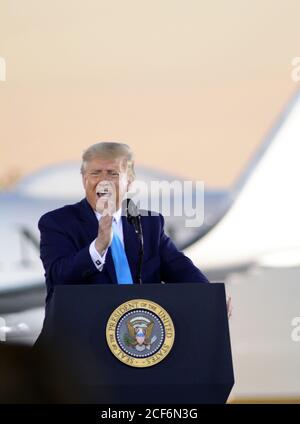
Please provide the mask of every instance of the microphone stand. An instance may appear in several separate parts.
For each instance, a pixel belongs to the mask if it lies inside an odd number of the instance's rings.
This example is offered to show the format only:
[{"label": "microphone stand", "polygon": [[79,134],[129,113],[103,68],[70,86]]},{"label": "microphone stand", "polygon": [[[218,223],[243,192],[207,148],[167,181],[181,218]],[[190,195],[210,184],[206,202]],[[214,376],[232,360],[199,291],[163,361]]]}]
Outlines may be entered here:
[{"label": "microphone stand", "polygon": [[141,223],[141,217],[138,211],[137,207],[133,202],[132,200],[128,199],[127,200],[127,218],[128,222],[134,226],[135,234],[136,232],[139,242],[138,264],[137,279],[138,283],[142,285],[142,264],[144,252],[144,245],[142,228]]},{"label": "microphone stand", "polygon": [[142,279],[141,275],[142,269],[142,264],[144,252],[143,233],[142,234],[141,220],[141,216],[139,215],[135,217],[134,216],[133,223],[136,234],[137,234],[139,242],[139,247],[138,264],[137,279],[139,284],[142,284]]}]

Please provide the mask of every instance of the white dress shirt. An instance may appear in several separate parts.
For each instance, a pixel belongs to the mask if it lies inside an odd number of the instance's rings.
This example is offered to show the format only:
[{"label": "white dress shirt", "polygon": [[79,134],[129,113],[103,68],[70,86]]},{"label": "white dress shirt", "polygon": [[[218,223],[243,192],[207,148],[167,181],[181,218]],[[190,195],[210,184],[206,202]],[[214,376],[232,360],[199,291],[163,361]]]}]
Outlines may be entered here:
[{"label": "white dress shirt", "polygon": [[[103,254],[104,255],[100,255],[95,246],[96,239],[90,244],[89,251],[90,255],[96,267],[99,271],[102,271],[104,265],[107,252],[108,248],[107,248]],[[123,231],[121,215],[122,210],[121,208],[113,214],[113,220],[115,221],[116,225],[116,231],[124,247],[124,242]],[[95,210],[95,214],[99,222],[102,216],[103,215],[96,211]],[[112,241],[112,234],[110,243],[108,247],[109,247]]]}]

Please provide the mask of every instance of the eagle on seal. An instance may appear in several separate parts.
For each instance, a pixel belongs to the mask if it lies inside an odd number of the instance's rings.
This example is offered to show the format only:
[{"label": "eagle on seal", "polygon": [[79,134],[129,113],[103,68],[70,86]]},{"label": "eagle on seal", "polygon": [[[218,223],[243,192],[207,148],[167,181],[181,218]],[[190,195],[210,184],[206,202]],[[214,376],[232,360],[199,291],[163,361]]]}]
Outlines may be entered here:
[{"label": "eagle on seal", "polygon": [[145,348],[150,349],[150,346],[153,341],[155,341],[151,339],[154,323],[152,320],[146,327],[145,324],[141,325],[137,324],[135,326],[129,321],[127,321],[128,336],[126,339],[127,344],[131,346],[136,348],[138,350],[144,350]]}]

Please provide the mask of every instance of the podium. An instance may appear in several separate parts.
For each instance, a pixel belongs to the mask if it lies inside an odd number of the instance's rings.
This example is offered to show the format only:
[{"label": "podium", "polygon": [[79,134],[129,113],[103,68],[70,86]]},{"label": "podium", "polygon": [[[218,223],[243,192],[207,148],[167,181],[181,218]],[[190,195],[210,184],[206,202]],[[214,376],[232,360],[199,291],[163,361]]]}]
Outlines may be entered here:
[{"label": "podium", "polygon": [[[56,287],[48,308],[42,331],[37,343],[38,348],[50,349],[54,347],[61,361],[75,378],[77,387],[74,402],[112,404],[176,404],[225,403],[234,384],[234,379],[224,283],[207,284],[187,283],[173,284],[117,285],[61,285]],[[161,324],[155,324],[162,335],[153,336],[154,330],[149,337],[149,324],[156,312],[154,304],[164,309],[171,319],[173,327],[162,329],[164,317],[160,311]],[[160,336],[171,339],[162,359],[159,355],[164,348],[164,340],[156,349],[156,353],[151,353],[152,345],[160,342]],[[109,327],[109,321],[117,309],[113,322],[118,329],[115,341],[109,342],[114,337],[107,334],[115,329]],[[137,316],[133,318],[131,306],[134,300],[140,300]],[[148,315],[143,318],[141,305],[148,304],[152,309],[146,307]],[[126,316],[122,318],[118,309],[122,304],[128,304],[123,310]],[[142,362],[137,367],[129,363],[137,359]],[[124,337],[120,333],[128,330],[132,335]],[[133,359],[127,359],[129,351],[133,352]],[[117,338],[122,346],[115,347]],[[132,337],[135,325],[136,338]],[[124,346],[123,339],[128,343]]]}]

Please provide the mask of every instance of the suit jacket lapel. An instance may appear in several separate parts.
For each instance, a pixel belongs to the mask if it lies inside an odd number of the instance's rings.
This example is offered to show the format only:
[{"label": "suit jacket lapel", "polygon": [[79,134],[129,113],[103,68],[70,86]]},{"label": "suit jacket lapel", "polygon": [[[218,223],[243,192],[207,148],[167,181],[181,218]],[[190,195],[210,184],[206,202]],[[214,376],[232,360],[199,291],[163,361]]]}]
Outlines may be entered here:
[{"label": "suit jacket lapel", "polygon": [[98,221],[96,216],[93,210],[85,198],[82,201],[76,204],[76,208],[78,213],[78,217],[84,227],[87,240],[91,243],[97,236],[98,230]]}]

